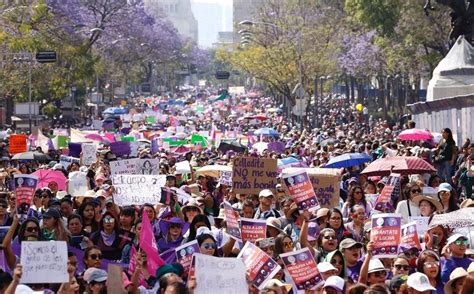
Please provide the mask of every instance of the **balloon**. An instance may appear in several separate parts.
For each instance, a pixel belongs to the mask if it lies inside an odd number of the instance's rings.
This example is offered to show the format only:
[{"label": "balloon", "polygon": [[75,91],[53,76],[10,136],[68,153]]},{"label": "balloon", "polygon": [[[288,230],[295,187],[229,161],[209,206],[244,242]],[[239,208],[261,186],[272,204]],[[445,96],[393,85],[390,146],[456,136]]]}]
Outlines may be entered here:
[{"label": "balloon", "polygon": [[357,104],[356,107],[357,112],[358,111],[362,111],[363,109],[363,105],[361,104]]}]

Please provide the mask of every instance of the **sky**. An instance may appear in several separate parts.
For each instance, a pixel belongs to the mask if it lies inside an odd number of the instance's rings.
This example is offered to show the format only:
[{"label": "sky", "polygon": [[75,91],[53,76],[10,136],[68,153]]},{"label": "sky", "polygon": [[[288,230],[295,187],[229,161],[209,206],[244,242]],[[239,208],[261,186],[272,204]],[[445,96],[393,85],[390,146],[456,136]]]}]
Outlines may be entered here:
[{"label": "sky", "polygon": [[[192,7],[194,16],[198,22],[198,42],[201,47],[211,47],[217,40],[217,35],[219,31],[232,31],[232,8],[233,0],[191,0]],[[206,4],[210,5],[212,4],[221,6],[219,10],[210,11],[199,4]]]}]

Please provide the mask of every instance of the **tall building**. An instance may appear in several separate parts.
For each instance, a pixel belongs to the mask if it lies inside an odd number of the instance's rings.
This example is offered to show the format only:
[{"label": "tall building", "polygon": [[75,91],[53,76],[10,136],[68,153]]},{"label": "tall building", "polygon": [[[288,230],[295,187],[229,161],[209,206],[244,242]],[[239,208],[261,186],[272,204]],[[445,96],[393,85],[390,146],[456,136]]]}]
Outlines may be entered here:
[{"label": "tall building", "polygon": [[198,44],[202,47],[211,47],[217,40],[218,32],[223,31],[231,31],[233,26],[232,21],[232,6],[230,1],[215,1],[215,2],[208,0],[192,0],[192,9],[195,16],[198,21],[199,39]]},{"label": "tall building", "polygon": [[167,17],[173,24],[178,31],[183,37],[192,39],[196,44],[198,41],[198,23],[192,11],[191,6],[191,0],[145,0],[145,5],[148,11],[150,11],[153,16],[160,17],[164,12]]},{"label": "tall building", "polygon": [[240,36],[238,35],[238,31],[243,28],[239,26],[239,22],[246,20],[254,20],[258,11],[259,7],[264,3],[264,0],[233,0],[233,11],[234,33],[234,43],[240,43]]}]

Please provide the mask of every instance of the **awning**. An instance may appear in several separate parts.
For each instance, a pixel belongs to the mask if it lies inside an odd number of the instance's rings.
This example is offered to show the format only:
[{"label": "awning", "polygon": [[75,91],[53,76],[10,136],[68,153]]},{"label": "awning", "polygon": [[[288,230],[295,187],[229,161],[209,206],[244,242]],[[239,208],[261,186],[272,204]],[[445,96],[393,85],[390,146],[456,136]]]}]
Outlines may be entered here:
[{"label": "awning", "polygon": [[13,121],[22,121],[22,119],[16,116],[12,116],[11,119]]}]

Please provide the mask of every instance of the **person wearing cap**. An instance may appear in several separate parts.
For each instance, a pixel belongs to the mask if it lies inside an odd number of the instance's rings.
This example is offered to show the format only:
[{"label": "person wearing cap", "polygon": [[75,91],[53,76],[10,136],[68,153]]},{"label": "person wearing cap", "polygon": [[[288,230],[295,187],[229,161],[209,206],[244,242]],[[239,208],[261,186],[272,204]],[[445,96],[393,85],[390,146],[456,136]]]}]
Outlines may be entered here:
[{"label": "person wearing cap", "polygon": [[334,276],[338,276],[338,269],[335,267],[329,262],[324,261],[317,264],[317,268],[320,273],[323,280],[327,280],[329,277]]},{"label": "person wearing cap", "polygon": [[331,276],[324,282],[323,289],[323,293],[326,294],[340,294],[344,293],[345,289],[345,283],[344,279],[343,279],[338,276]]},{"label": "person wearing cap", "polygon": [[430,283],[428,278],[425,274],[417,272],[414,273],[410,275],[409,275],[406,283],[408,288],[408,293],[411,294],[428,294],[432,292],[430,291],[436,291],[436,287],[435,289]]},{"label": "person wearing cap", "polygon": [[268,189],[265,189],[259,192],[259,205],[255,213],[254,218],[255,219],[261,219],[265,220],[270,217],[274,217],[279,218],[280,214],[276,209],[272,208],[273,200],[274,200],[274,196],[272,191]]},{"label": "person wearing cap", "polygon": [[468,275],[468,273],[465,268],[459,267],[450,272],[449,281],[445,284],[444,289],[444,293],[447,294],[454,294],[461,293],[461,290],[463,286],[464,281]]},{"label": "person wearing cap", "polygon": [[406,282],[407,284],[408,275],[405,275],[402,274],[394,276],[389,282],[388,280],[388,285],[391,292],[392,293],[405,293],[407,292],[406,288],[407,290]]},{"label": "person wearing cap", "polygon": [[55,208],[49,208],[43,215],[42,233],[45,240],[65,241],[68,242],[69,240],[69,233],[65,226],[63,221],[59,210]]},{"label": "person wearing cap", "polygon": [[458,210],[459,208],[458,204],[456,202],[456,198],[453,194],[453,190],[452,186],[448,183],[441,183],[439,187],[438,188],[438,199],[441,203],[443,208],[442,212],[447,213]]},{"label": "person wearing cap", "polygon": [[[265,284],[263,288],[263,293],[268,293],[287,294],[292,289],[292,285],[288,283],[284,283],[281,281],[277,279],[273,278],[273,279],[268,280]],[[270,292],[270,291],[274,291],[275,292]]]},{"label": "person wearing cap", "polygon": [[456,268],[460,267],[467,270],[467,269],[472,261],[471,259],[465,256],[467,248],[469,244],[469,240],[463,235],[456,233],[449,237],[447,241],[447,244],[443,250],[446,256],[441,258],[441,278],[444,283],[448,282],[450,273]]},{"label": "person wearing cap", "polygon": [[361,259],[361,250],[363,246],[362,243],[357,242],[353,239],[347,238],[341,241],[339,245],[339,249],[342,253],[345,261],[346,269],[347,276],[351,278],[354,282],[359,280],[359,276],[363,261]]},{"label": "person wearing cap", "polygon": [[92,294],[97,294],[104,293],[106,288],[106,283],[108,276],[107,272],[104,270],[96,268],[88,268],[84,273],[84,281],[87,282],[87,287],[89,290],[88,292]]}]

